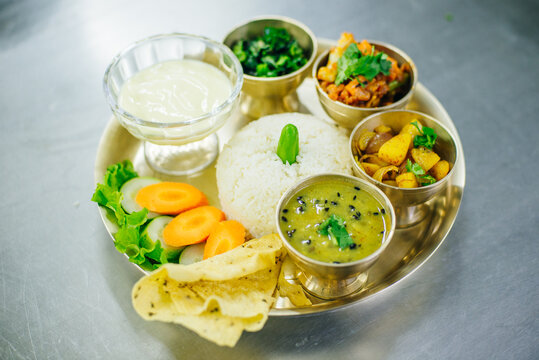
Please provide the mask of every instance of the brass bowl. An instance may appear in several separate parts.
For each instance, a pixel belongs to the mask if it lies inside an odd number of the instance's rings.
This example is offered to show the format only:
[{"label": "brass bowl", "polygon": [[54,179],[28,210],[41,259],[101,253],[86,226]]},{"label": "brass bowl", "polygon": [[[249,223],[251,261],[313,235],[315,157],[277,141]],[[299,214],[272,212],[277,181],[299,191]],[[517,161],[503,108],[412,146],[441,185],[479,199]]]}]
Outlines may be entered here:
[{"label": "brass bowl", "polygon": [[282,16],[265,16],[252,19],[234,28],[225,36],[223,43],[230,48],[238,41],[251,39],[262,34],[266,26],[285,28],[304,50],[308,60],[304,66],[292,73],[276,77],[257,77],[245,74],[242,90],[243,94],[241,101],[240,108],[243,113],[254,119],[267,115],[286,112],[294,112],[299,110],[299,101],[296,90],[308,74],[316,56],[318,47],[316,38],[309,28],[296,20]]},{"label": "brass bowl", "polygon": [[368,40],[371,45],[375,46],[376,49],[385,53],[396,60],[399,64],[408,63],[411,70],[408,92],[399,100],[389,105],[371,108],[360,107],[348,105],[341,102],[330,99],[327,93],[321,87],[317,77],[318,69],[327,64],[330,50],[328,50],[319,55],[313,66],[312,73],[316,88],[319,100],[323,108],[330,117],[341,126],[351,130],[363,119],[375,113],[388,110],[399,109],[404,109],[411,100],[417,83],[417,69],[411,58],[401,50],[391,45],[381,42]]},{"label": "brass bowl", "polygon": [[[365,181],[352,176],[326,173],[308,177],[298,182],[282,196],[276,208],[275,219],[279,235],[290,257],[299,269],[298,278],[305,290],[317,297],[324,299],[333,299],[345,296],[359,290],[367,281],[369,270],[389,244],[395,232],[395,214],[393,206],[387,196],[375,186]],[[343,263],[329,263],[312,259],[301,253],[289,244],[279,225],[279,220],[282,210],[289,200],[303,189],[317,183],[335,180],[353,184],[360,187],[362,191],[366,191],[380,203],[389,215],[383,240],[381,246],[372,254],[362,259],[353,262]]]},{"label": "brass bowl", "polygon": [[[380,188],[388,197],[394,206],[397,217],[397,227],[402,228],[418,223],[427,215],[427,208],[423,204],[445,190],[454,172],[454,166],[460,155],[453,135],[442,123],[430,116],[419,112],[408,110],[392,110],[371,115],[359,123],[352,131],[349,143],[350,154],[353,164],[353,172],[357,176]],[[419,120],[424,126],[433,128],[438,135],[433,150],[444,160],[448,161],[452,166],[449,173],[442,179],[433,184],[416,188],[400,188],[377,181],[366,173],[359,165],[355,159],[357,152],[357,145],[361,132],[365,130],[373,131],[374,128],[380,125],[386,125],[390,127],[396,132],[400,132],[402,127],[415,119]]]}]

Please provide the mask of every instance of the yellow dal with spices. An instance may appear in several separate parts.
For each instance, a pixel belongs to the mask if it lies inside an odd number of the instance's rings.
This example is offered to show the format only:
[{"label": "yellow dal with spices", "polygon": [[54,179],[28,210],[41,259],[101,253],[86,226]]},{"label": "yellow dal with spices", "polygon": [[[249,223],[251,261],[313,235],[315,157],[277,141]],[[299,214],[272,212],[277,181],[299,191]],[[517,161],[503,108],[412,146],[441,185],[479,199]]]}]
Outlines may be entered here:
[{"label": "yellow dal with spices", "polygon": [[[318,261],[334,263],[341,263],[357,261],[374,253],[381,245],[385,235],[388,215],[383,207],[371,194],[350,183],[334,181],[327,181],[309,186],[301,190],[287,202],[281,211],[279,219],[279,225],[287,241],[297,250],[304,255]],[[342,249],[331,235],[324,235],[320,233],[320,225],[333,215],[342,219],[344,227],[350,236],[352,241],[348,246]]]}]

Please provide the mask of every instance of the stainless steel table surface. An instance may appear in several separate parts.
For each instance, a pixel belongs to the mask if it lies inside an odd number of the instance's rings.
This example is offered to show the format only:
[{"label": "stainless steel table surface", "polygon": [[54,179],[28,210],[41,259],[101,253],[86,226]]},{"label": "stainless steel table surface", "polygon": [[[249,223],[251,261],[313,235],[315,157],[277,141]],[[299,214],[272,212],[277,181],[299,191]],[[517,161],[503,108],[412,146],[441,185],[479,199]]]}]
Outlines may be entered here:
[{"label": "stainless steel table surface", "polygon": [[[539,139],[539,3],[535,1],[284,1],[26,1],[0,0],[0,240],[0,359],[190,359],[538,359],[539,355]],[[270,318],[261,332],[244,334],[235,348],[219,348],[179,326],[142,320],[131,307],[130,290],[141,275],[114,247],[90,198],[94,188],[93,171],[98,142],[110,115],[102,90],[102,76],[111,58],[130,42],[161,32],[190,32],[221,40],[228,29],[246,19],[261,14],[287,15],[306,23],[318,37],[337,39],[342,31],[352,31],[357,37],[383,40],[401,47],[416,61],[420,81],[443,103],[460,133],[466,157],[467,179],[462,206],[454,227],[440,249],[419,270],[389,290],[348,308],[318,315],[292,318]]]}]

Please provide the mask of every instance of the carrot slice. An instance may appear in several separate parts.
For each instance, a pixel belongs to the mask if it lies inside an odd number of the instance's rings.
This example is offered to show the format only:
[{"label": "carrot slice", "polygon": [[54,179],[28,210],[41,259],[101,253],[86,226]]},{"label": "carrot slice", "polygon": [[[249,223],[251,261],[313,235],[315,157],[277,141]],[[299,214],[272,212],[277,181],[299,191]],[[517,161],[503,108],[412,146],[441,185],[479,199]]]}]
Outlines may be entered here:
[{"label": "carrot slice", "polygon": [[203,258],[204,260],[210,257],[224,253],[244,243],[246,230],[242,224],[234,220],[230,220],[228,221],[222,221],[215,226],[210,233],[205,245]]},{"label": "carrot slice", "polygon": [[212,206],[201,206],[190,210],[183,212],[177,216],[167,224],[163,231],[163,239],[167,245],[176,247],[190,245],[202,242],[207,239],[212,229],[221,221],[225,219],[224,213],[220,210]]},{"label": "carrot slice", "polygon": [[146,208],[150,211],[162,214],[173,215],[178,214],[184,211],[200,206],[209,204],[206,196],[199,190],[193,186],[185,183],[167,182],[159,182],[161,183],[152,184],[139,190],[134,200],[141,206]]}]

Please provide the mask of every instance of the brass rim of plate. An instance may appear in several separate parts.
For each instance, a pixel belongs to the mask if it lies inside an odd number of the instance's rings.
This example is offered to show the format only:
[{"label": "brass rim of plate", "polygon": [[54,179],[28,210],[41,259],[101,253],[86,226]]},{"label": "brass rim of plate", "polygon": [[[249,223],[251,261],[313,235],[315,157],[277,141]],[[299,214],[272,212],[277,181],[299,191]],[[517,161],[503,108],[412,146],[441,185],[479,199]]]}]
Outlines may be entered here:
[{"label": "brass rim of plate", "polygon": [[[329,301],[316,301],[309,307],[295,307],[280,297],[270,312],[270,316],[294,316],[317,313],[343,308],[380,294],[411,274],[425,263],[436,251],[446,238],[457,216],[465,185],[465,160],[459,136],[450,117],[439,101],[422,84],[418,83],[408,108],[423,112],[436,118],[453,132],[460,157],[454,166],[455,172],[443,194],[429,201],[429,219],[413,228],[402,230],[397,229],[390,245],[371,270],[375,274],[360,291],[340,299]],[[142,145],[141,141],[133,137],[119,125],[114,117],[110,117],[99,143],[97,150],[94,177],[96,182],[101,181],[107,166],[124,159],[131,159],[142,177],[155,175],[144,161]],[[319,99],[309,89],[315,79],[310,79],[297,90],[307,110],[323,118],[323,110],[319,108]],[[189,179],[208,193],[210,199],[217,200],[214,169],[209,168],[199,176]],[[238,113],[230,126],[223,128],[218,134],[226,140],[238,129],[234,126],[244,126],[249,120]],[[336,44],[333,40],[319,39],[320,53]],[[111,238],[113,229],[103,210],[99,209],[104,224]],[[395,252],[396,262],[383,256]],[[292,270],[289,281],[293,281],[296,274]],[[147,273],[137,266],[142,273]]]}]

